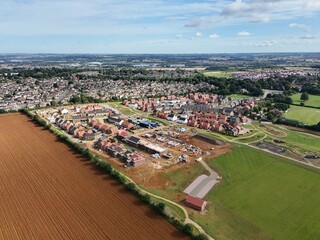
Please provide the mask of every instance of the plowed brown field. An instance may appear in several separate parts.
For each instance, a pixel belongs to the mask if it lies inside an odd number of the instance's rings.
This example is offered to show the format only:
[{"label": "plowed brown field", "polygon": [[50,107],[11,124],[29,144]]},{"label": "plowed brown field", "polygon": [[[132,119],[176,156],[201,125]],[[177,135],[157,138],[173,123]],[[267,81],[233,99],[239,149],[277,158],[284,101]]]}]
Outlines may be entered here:
[{"label": "plowed brown field", "polygon": [[97,169],[79,155],[75,153],[46,130],[30,121],[26,116],[19,114],[11,114],[7,115],[0,115],[0,239],[105,239],[137,239],[141,240],[146,239],[190,239],[178,231],[167,221],[133,196],[125,188]]}]

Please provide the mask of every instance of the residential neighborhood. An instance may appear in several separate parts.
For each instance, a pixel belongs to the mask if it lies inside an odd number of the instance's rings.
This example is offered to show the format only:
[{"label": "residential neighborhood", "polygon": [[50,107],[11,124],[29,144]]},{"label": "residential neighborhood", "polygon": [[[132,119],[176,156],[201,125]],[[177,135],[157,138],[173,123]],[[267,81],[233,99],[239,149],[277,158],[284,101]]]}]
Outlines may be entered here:
[{"label": "residential neighborhood", "polygon": [[33,109],[37,107],[47,107],[56,104],[67,104],[73,96],[82,93],[93,98],[103,101],[107,101],[113,98],[117,99],[130,98],[128,99],[142,97],[171,94],[180,95],[189,92],[197,91],[202,88],[206,88],[210,89],[215,87],[205,83],[201,84],[193,84],[191,83],[181,84],[177,82],[159,82],[153,81],[147,82],[143,81],[123,80],[98,80],[90,78],[80,79],[73,75],[70,79],[55,77],[55,78],[39,80],[34,78],[27,78],[17,82],[13,81],[1,83],[0,80],[0,109],[7,111],[17,110],[24,108]]},{"label": "residential neighborhood", "polygon": [[193,127],[209,130],[226,134],[226,135],[237,136],[242,135],[248,132],[248,130],[242,127],[248,122],[248,118],[245,115],[245,111],[251,110],[264,100],[250,98],[239,100],[230,98],[214,94],[190,93],[183,97],[179,96],[171,95],[157,99],[153,98],[137,99],[126,100],[122,102],[126,106],[140,110],[145,112],[149,112],[159,118]]}]

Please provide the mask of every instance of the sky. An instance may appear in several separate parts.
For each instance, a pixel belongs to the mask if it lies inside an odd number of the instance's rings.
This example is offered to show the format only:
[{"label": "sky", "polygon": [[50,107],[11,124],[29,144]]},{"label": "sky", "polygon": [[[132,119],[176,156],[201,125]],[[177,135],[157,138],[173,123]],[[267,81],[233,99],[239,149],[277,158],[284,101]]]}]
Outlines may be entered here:
[{"label": "sky", "polygon": [[164,0],[19,0],[0,0],[0,53],[100,53],[104,54],[121,53],[235,53],[260,52],[320,52],[320,0]]}]

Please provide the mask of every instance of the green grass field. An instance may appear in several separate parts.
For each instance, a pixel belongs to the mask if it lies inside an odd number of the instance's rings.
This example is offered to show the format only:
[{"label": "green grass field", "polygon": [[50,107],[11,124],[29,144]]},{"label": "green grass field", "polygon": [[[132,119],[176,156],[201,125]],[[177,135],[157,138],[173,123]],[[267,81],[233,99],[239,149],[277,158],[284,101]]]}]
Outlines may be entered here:
[{"label": "green grass field", "polygon": [[319,206],[320,192],[320,176],[319,171],[313,170],[309,170],[275,156],[244,146],[236,145],[232,151],[209,162],[210,166],[218,170],[223,177],[223,182],[206,196],[209,203],[208,213],[204,215],[194,213],[193,218],[198,222],[211,234],[218,240],[247,239],[279,239],[283,240],[308,239],[320,239],[320,210]]},{"label": "green grass field", "polygon": [[252,96],[237,94],[232,94],[227,96],[232,98],[241,100],[242,99],[251,98]]},{"label": "green grass field", "polygon": [[300,99],[301,95],[301,93],[298,93],[291,96],[291,97],[294,103],[297,104],[301,104],[299,103],[304,102],[306,106],[311,106],[320,107],[320,96],[314,95],[310,95],[309,93],[309,100],[305,101],[301,101]]},{"label": "green grass field", "polygon": [[206,76],[209,76],[219,78],[229,78],[233,75],[232,74],[231,72],[215,71],[211,71],[209,72],[204,72],[205,77]]},{"label": "green grass field", "polygon": [[305,107],[295,106],[291,105],[290,108],[287,113],[284,114],[285,117],[289,119],[297,120],[306,124],[313,125],[318,123],[319,121],[320,123],[320,109],[317,109]]}]

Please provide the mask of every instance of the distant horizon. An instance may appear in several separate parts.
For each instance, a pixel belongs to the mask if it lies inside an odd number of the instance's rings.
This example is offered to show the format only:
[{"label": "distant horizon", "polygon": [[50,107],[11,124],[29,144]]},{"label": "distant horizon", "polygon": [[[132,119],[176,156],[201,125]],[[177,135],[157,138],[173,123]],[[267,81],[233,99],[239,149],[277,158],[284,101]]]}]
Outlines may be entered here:
[{"label": "distant horizon", "polygon": [[43,53],[37,52],[39,53],[26,53],[28,52],[22,53],[24,52],[18,53],[20,52],[14,53],[15,52],[9,53],[0,53],[0,55],[220,55],[227,54],[225,55],[250,54],[309,54],[311,53],[320,54],[320,51],[293,52],[287,51],[289,52],[227,52],[207,53],[96,53],[92,52],[92,53],[88,52],[80,53],[57,53],[51,52]]}]

